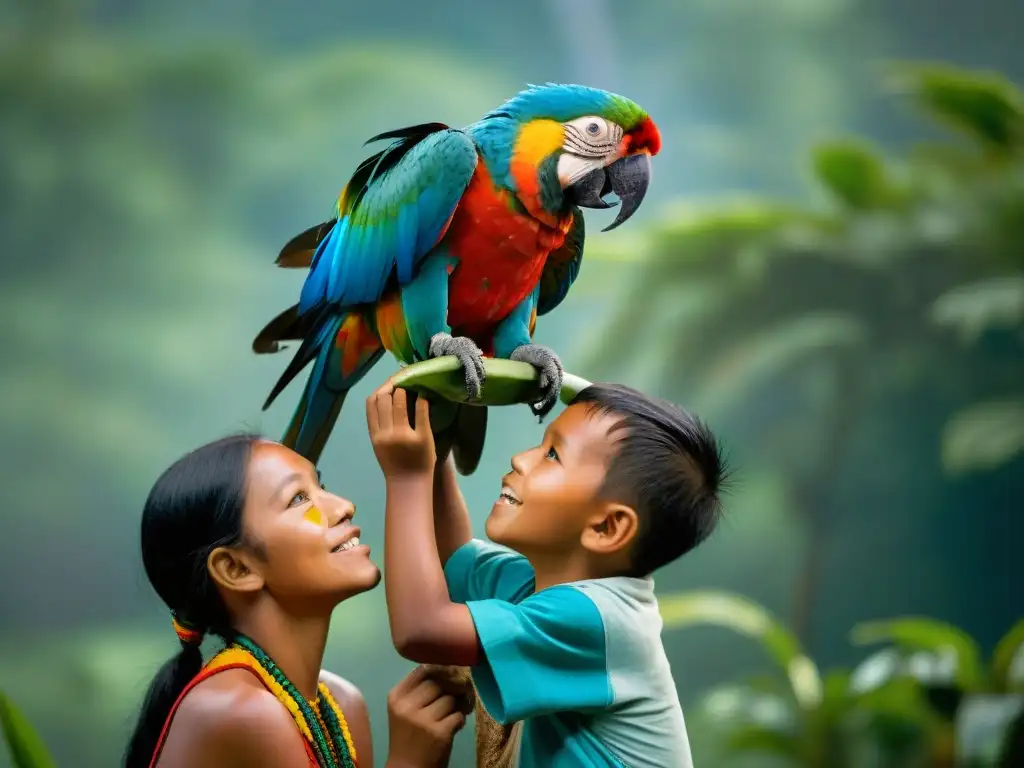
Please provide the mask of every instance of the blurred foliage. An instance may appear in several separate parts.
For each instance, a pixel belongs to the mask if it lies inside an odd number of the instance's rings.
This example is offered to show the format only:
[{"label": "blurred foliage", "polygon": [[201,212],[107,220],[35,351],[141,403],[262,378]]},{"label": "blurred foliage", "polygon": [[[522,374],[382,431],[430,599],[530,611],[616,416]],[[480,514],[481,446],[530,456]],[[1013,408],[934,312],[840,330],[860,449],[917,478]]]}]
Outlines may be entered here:
[{"label": "blurred foliage", "polygon": [[53,768],[54,762],[45,746],[32,726],[4,693],[0,691],[0,729],[10,753],[15,768]]},{"label": "blurred foliage", "polygon": [[[956,126],[967,142],[918,144],[900,161],[886,159],[860,139],[820,145],[813,153],[812,168],[831,205],[811,210],[759,200],[699,212],[683,207],[670,211],[628,255],[643,261],[600,342],[601,350],[616,349],[614,358],[596,351],[591,362],[600,372],[647,367],[661,390],[686,401],[713,421],[728,414],[738,423],[734,439],[754,446],[760,458],[788,478],[793,506],[808,534],[806,560],[793,597],[794,628],[806,643],[818,586],[836,479],[860,422],[884,402],[925,392],[946,423],[935,439],[949,475],[995,469],[1024,455],[1024,126],[1024,97],[1001,77],[935,65],[906,65],[894,68],[893,85],[933,120]],[[775,418],[742,419],[764,388],[784,385],[788,399]],[[637,357],[639,336],[658,340],[654,363]]]},{"label": "blurred foliage", "polygon": [[[744,684],[722,684],[707,693],[689,721],[709,765],[742,766],[746,760],[774,758],[772,764],[821,768],[892,768],[1010,765],[999,760],[1010,721],[1024,713],[1019,696],[1012,695],[1024,682],[1024,620],[1011,629],[997,645],[990,675],[983,674],[976,642],[961,630],[929,619],[911,618],[861,624],[852,632],[855,643],[891,641],[896,646],[868,657],[852,670],[836,669],[823,672],[805,655],[792,633],[765,610],[743,597],[721,592],[690,592],[663,596],[660,600],[666,630],[710,624],[728,628],[760,642],[784,675],[757,677]],[[991,707],[973,719],[957,718],[961,707],[970,706],[972,696],[987,693],[1003,694],[1003,706]],[[949,687],[961,694],[950,706]]]},{"label": "blurred foliage", "polygon": [[[248,340],[266,312],[288,292],[288,276],[278,272],[274,280],[253,280],[257,268],[272,277],[273,248],[266,244],[286,239],[280,228],[261,230],[259,210],[288,201],[311,216],[326,215],[361,151],[360,142],[382,129],[422,120],[424,113],[473,118],[504,91],[484,66],[468,70],[457,58],[415,46],[373,42],[308,50],[301,56],[282,57],[235,40],[173,44],[91,25],[77,3],[53,3],[15,17],[11,32],[0,37],[0,101],[20,107],[0,113],[0,224],[5,252],[21,256],[5,287],[0,319],[6,328],[17,328],[0,380],[0,414],[11,436],[28,442],[39,430],[89,444],[87,453],[125,462],[124,443],[140,447],[129,456],[148,469],[147,459],[165,456],[182,442],[150,406],[154,395],[202,409],[210,389],[209,366],[231,348],[249,358]],[[92,318],[70,347],[62,318]],[[213,313],[227,295],[251,310],[222,317]],[[128,368],[132,377],[111,381],[110,367]],[[450,109],[452,81],[459,81],[458,110]],[[273,295],[266,288],[274,283],[285,288]]]},{"label": "blurred foliage", "polygon": [[[174,456],[203,440],[242,426],[277,433],[289,415],[286,405],[262,417],[257,410],[282,361],[253,358],[247,340],[298,289],[303,275],[272,268],[275,247],[328,210],[369,135],[428,119],[467,123],[527,81],[560,79],[614,87],[652,109],[666,138],[651,196],[723,188],[799,190],[793,157],[824,131],[865,124],[882,143],[893,127],[865,95],[863,59],[880,52],[862,41],[885,16],[844,0],[653,2],[639,15],[624,5],[552,1],[514,6],[314,3],[300,13],[292,5],[123,3],[112,0],[17,0],[0,10],[0,242],[5,252],[0,278],[2,478],[25,501],[6,505],[0,539],[0,684],[37,726],[61,765],[113,765],[150,676],[177,645],[161,607],[145,584],[137,559],[137,513],[151,480]],[[556,320],[539,327],[540,339],[574,357],[579,339],[608,313],[608,288],[641,253],[685,268],[646,304],[667,306],[664,344],[637,343],[643,323],[616,352],[637,351],[671,386],[706,383],[702,397],[748,427],[774,464],[743,468],[742,498],[729,499],[735,526],[659,579],[659,590],[697,581],[780,595],[796,548],[806,544],[791,509],[819,505],[829,484],[822,434],[843,432],[832,422],[846,354],[911,390],[923,380],[949,402],[947,466],[962,473],[1002,465],[1020,443],[1020,393],[994,379],[981,398],[964,363],[983,365],[975,379],[1010,364],[1023,310],[1018,248],[1000,269],[937,257],[958,284],[933,302],[922,337],[938,348],[897,347],[879,358],[864,351],[889,330],[862,286],[883,286],[878,311],[913,319],[919,292],[912,283],[932,261],[916,245],[955,247],[1021,226],[1021,206],[1004,193],[1017,150],[1013,90],[998,76],[983,77],[989,96],[971,90],[975,75],[938,67],[938,76],[957,84],[920,102],[969,139],[966,147],[920,144],[902,163],[891,163],[862,138],[841,141],[815,151],[812,162],[835,207],[811,210],[763,199],[709,212],[683,207],[645,233],[643,212],[626,228],[588,241],[588,265]],[[380,591],[340,607],[324,665],[352,678],[368,697],[379,754],[385,749],[384,694],[408,667],[389,650],[383,596]],[[732,317],[737,342],[750,327],[765,335],[722,355],[718,379],[705,378],[699,358],[673,358],[681,331],[698,331],[690,346],[702,352],[701,330],[686,319],[766,303],[763,286],[792,304],[790,334],[752,318]],[[371,453],[354,421],[342,425],[325,473],[366,510],[383,504]],[[703,685],[743,667],[742,651],[705,646],[688,655],[679,636],[666,641],[685,704]],[[754,375],[771,376],[795,374],[800,418],[748,419],[746,391]],[[500,409],[493,427],[513,445],[527,445],[541,429],[515,409]],[[467,499],[480,512],[507,460],[503,454],[465,484]],[[848,304],[799,315],[814,293],[843,297]],[[989,114],[981,131],[957,118],[964,103]],[[913,541],[907,562],[922,562],[937,545]],[[920,600],[945,588],[914,593],[899,583],[895,600]],[[948,601],[952,611],[972,602],[987,584]],[[365,515],[366,539],[382,540],[380,521]],[[832,602],[852,610],[871,598],[841,596]],[[976,52],[995,50],[988,31],[973,42]],[[942,367],[923,375],[921,358],[939,362],[954,344]],[[471,739],[461,739],[453,762],[469,759]],[[784,654],[790,632],[770,635]],[[529,8],[564,8],[540,20]]]}]

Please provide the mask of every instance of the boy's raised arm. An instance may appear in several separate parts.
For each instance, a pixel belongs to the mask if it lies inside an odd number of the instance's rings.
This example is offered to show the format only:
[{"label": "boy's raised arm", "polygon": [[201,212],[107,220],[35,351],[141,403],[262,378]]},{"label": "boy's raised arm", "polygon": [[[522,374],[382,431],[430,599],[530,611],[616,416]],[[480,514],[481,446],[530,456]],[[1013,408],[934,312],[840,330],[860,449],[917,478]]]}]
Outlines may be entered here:
[{"label": "boy's raised arm", "polygon": [[480,656],[479,639],[469,608],[450,600],[439,554],[433,514],[434,480],[436,457],[426,398],[419,398],[416,404],[416,428],[410,425],[405,390],[394,388],[390,380],[367,399],[367,421],[374,452],[385,476],[386,490],[385,527],[385,589],[393,644],[401,655],[416,662],[468,666],[475,665]]},{"label": "boy's raised arm", "polygon": [[434,472],[433,491],[433,513],[437,550],[442,566],[446,564],[453,553],[472,539],[472,527],[467,506],[458,483],[453,461],[450,455],[444,457],[438,456]]}]

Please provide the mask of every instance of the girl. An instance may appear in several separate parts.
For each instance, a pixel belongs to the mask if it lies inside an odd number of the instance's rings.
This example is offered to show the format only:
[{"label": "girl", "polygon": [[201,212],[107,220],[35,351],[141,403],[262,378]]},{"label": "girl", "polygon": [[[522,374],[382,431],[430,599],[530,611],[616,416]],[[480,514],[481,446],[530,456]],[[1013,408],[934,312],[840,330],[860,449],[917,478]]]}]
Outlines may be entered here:
[{"label": "girl", "polygon": [[[142,516],[142,555],[148,579],[170,610],[182,650],[160,669],[151,685],[125,755],[125,768],[226,768],[258,765],[268,768],[373,768],[369,718],[362,695],[351,683],[320,669],[332,610],[343,600],[376,587],[381,576],[352,521],[354,505],[324,489],[315,466],[282,445],[249,435],[227,437],[191,452],[166,470],[150,492]],[[472,706],[466,684],[420,666],[389,694],[390,745],[386,768],[447,766],[452,740]],[[208,633],[223,638],[226,647],[204,667],[199,644]]]}]

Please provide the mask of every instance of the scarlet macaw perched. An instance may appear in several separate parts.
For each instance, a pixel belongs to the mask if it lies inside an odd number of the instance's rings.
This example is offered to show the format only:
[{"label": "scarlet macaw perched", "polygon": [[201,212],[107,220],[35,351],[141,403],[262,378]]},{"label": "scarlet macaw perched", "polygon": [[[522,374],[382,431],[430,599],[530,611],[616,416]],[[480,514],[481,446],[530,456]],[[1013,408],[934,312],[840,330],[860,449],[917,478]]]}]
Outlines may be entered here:
[{"label": "scarlet macaw perched", "polygon": [[[366,142],[393,139],[386,149],[361,163],[339,196],[334,218],[297,235],[282,249],[276,264],[285,267],[311,267],[297,303],[270,322],[252,343],[256,353],[277,352],[283,339],[303,341],[267,400],[264,409],[311,360],[316,363],[283,442],[316,463],[348,392],[388,350],[403,364],[454,354],[464,369],[469,401],[481,394],[484,355],[528,362],[539,370],[543,397],[530,407],[541,419],[555,406],[562,383],[562,364],[550,349],[531,343],[536,319],[558,306],[578,274],[583,254],[584,221],[579,207],[609,208],[602,197],[612,191],[622,203],[610,230],[628,219],[642,202],[650,180],[650,157],[661,149],[658,129],[644,110],[625,97],[585,86],[550,84],[530,87],[462,131],[434,122],[383,133]],[[485,408],[471,408],[478,422],[486,416]]]}]

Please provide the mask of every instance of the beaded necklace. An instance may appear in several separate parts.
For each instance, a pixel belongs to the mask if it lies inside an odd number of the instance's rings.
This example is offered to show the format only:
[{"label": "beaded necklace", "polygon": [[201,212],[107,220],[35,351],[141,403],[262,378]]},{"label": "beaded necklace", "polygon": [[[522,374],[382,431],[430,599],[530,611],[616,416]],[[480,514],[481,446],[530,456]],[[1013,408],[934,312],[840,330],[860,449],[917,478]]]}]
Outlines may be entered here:
[{"label": "beaded necklace", "polygon": [[311,747],[320,768],[357,768],[356,752],[347,723],[342,712],[325,683],[319,683],[317,700],[311,703],[305,699],[269,656],[249,638],[243,635],[237,635],[230,644],[210,661],[207,667],[211,671],[220,666],[241,664],[251,668],[258,674],[266,686],[288,710],[303,736]]}]

